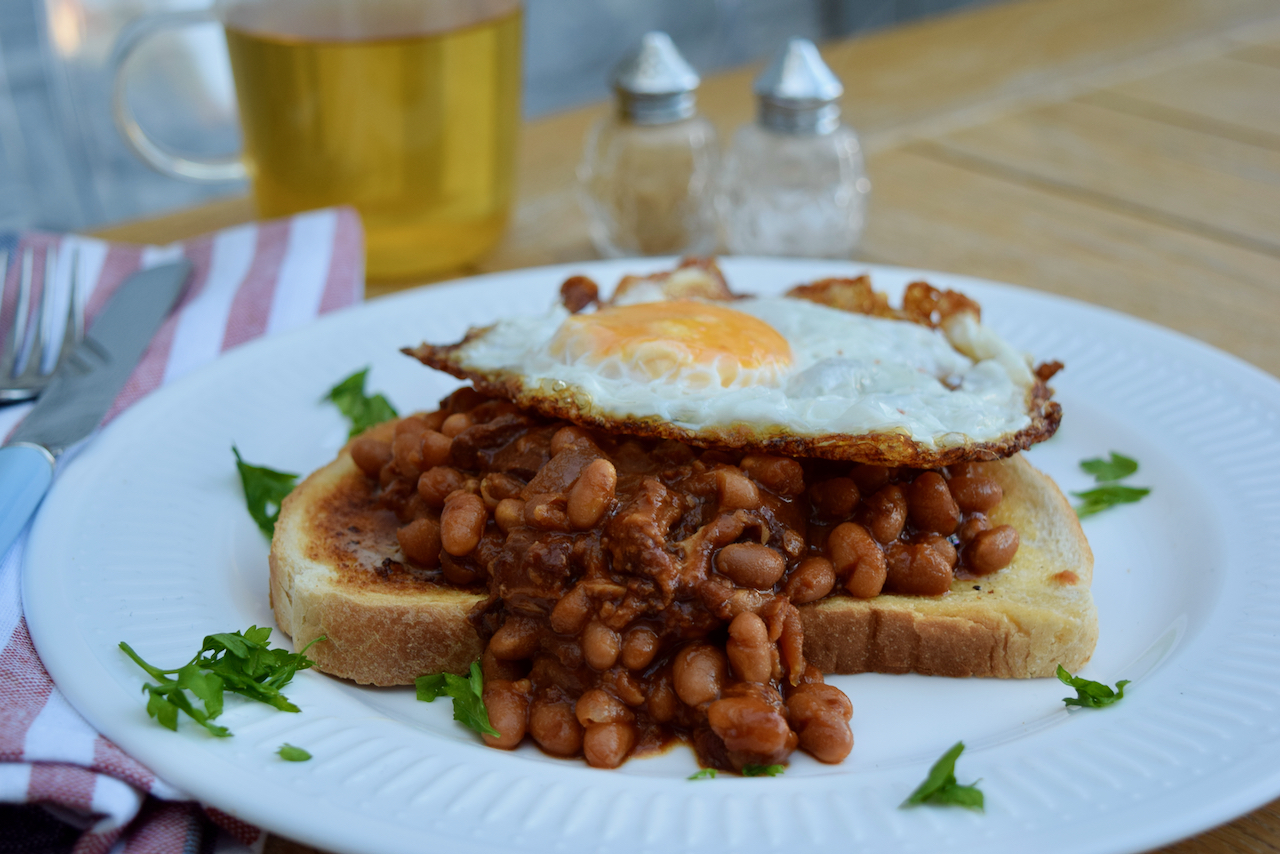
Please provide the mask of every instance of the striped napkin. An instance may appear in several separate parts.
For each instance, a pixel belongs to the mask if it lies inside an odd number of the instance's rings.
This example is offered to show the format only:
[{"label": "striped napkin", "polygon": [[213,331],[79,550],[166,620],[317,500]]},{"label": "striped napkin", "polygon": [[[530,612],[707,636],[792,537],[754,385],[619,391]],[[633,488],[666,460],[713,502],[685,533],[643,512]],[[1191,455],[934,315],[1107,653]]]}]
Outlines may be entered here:
[{"label": "striped napkin", "polygon": [[[0,319],[0,330],[12,329],[21,256],[27,247],[33,248],[35,288],[44,285],[46,257],[54,259],[52,283],[64,307],[75,265],[88,324],[123,280],[135,271],[185,256],[193,263],[193,276],[178,307],[162,326],[106,417],[104,424],[145,395],[207,363],[226,350],[260,336],[304,325],[320,314],[359,302],[363,294],[363,237],[358,217],[351,209],[339,208],[306,213],[287,219],[238,226],[186,242],[161,247],[112,244],[90,238],[34,233],[0,234],[0,247],[11,259]],[[0,826],[8,851],[138,854],[262,850],[263,832],[214,809],[195,804],[100,735],[69,705],[50,679],[35,652],[21,609],[19,579],[25,533],[0,560]],[[8,435],[30,406],[0,408],[0,435]],[[30,305],[39,305],[40,291],[35,290]]]}]

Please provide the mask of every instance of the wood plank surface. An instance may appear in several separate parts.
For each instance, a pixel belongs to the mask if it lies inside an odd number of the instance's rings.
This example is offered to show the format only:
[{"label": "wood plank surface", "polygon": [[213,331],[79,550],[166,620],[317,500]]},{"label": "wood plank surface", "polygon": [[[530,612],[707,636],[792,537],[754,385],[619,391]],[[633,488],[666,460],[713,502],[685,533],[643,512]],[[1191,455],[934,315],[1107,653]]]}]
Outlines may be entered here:
[{"label": "wood plank surface", "polygon": [[1270,137],[1280,138],[1280,68],[1227,56],[1223,56],[1186,64],[1163,73],[1117,85],[1112,89],[1117,94],[1187,114],[1202,116],[1214,123],[1237,126]]},{"label": "wood plank surface", "polygon": [[1270,67],[1280,68],[1280,46],[1258,43],[1260,44],[1247,44],[1246,46],[1232,52],[1229,56],[1240,61],[1253,62]]},{"label": "wood plank surface", "polygon": [[[825,46],[824,55],[845,84],[844,115],[862,134],[873,189],[869,222],[860,259],[976,275],[1082,299],[1180,330],[1280,376],[1280,2],[1271,0],[1031,0],[997,4]],[[585,131],[610,109],[598,104],[528,123],[522,129],[517,203],[502,243],[474,269],[488,271],[595,258],[575,195],[574,174]],[[1162,849],[1166,854],[1280,854],[1279,799],[1224,826]],[[111,228],[105,237],[163,243],[253,217],[251,201],[234,199],[176,216]],[[755,112],[749,85],[759,65],[708,76],[700,93],[700,106],[726,137]],[[268,854],[298,854],[312,850],[272,836]]]},{"label": "wood plank surface", "polygon": [[1106,207],[1123,210],[1169,228],[1202,235],[1264,253],[1280,255],[1280,150],[1259,147],[1200,130],[1178,127],[1095,102],[1085,97],[1013,114],[990,123],[937,138],[937,145],[956,161],[972,160],[976,169],[1005,175],[1009,181],[1030,183]]},{"label": "wood plank surface", "polygon": [[1280,350],[1274,343],[1275,319],[1280,317],[1280,257],[1255,252],[1182,230],[1171,229],[1100,202],[1032,184],[969,161],[950,158],[945,149],[930,143],[917,143],[905,149],[872,156],[872,174],[878,176],[863,254],[866,260],[968,274],[1074,297],[1136,315],[1191,335],[1233,353],[1275,373],[1280,373]]}]

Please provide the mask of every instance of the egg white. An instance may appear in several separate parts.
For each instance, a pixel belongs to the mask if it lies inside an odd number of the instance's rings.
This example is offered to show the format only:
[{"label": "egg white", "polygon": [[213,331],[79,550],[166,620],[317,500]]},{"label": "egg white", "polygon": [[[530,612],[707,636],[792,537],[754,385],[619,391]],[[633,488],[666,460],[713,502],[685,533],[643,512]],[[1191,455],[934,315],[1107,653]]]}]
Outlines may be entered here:
[{"label": "egg white", "polygon": [[[641,377],[620,359],[589,354],[571,358],[556,357],[548,346],[570,313],[559,305],[541,317],[504,320],[474,337],[452,355],[457,365],[481,375],[518,375],[525,390],[542,389],[550,396],[572,395],[584,409],[616,419],[658,418],[694,432],[748,425],[762,434],[781,431],[802,437],[902,433],[929,449],[994,440],[1030,426],[1026,400],[1034,381],[1027,360],[970,314],[953,315],[942,330],[909,322],[850,313],[794,297],[763,297],[738,300],[725,305],[768,323],[789,342],[792,358],[789,370],[764,374],[747,372],[726,388],[720,384],[713,366],[706,366],[705,376],[693,365],[660,379]],[[649,301],[637,293],[628,302]]]}]

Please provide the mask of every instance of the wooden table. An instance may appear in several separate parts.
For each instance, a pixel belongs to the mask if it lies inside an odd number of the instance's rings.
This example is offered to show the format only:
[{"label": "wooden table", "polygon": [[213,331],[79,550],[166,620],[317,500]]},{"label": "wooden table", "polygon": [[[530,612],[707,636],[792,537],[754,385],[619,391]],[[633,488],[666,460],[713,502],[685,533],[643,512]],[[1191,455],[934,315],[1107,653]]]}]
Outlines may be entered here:
[{"label": "wooden table", "polygon": [[[1032,0],[994,5],[826,46],[823,54],[846,85],[845,116],[862,134],[874,193],[861,259],[968,274],[1054,292],[1106,306],[1182,331],[1280,375],[1280,4],[1272,0]],[[594,258],[573,193],[573,175],[585,129],[609,107],[600,104],[528,123],[523,129],[518,200],[508,235],[476,272]],[[1280,852],[1280,799],[1224,826],[1162,850],[1177,853]],[[108,229],[111,238],[160,243],[252,218],[251,202],[240,198],[157,220]],[[725,136],[753,115],[752,67],[712,76],[703,83],[699,104]],[[268,852],[310,850],[273,837]]]}]

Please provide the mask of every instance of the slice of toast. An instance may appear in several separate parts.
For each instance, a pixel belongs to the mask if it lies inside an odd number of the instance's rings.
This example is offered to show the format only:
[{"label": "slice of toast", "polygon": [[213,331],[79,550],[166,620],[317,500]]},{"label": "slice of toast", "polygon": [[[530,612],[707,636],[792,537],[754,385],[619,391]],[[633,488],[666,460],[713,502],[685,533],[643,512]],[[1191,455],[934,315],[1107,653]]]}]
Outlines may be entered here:
[{"label": "slice of toast", "polygon": [[[1012,565],[989,576],[956,580],[948,594],[938,597],[883,595],[866,601],[838,594],[800,608],[804,624],[806,659],[826,673],[886,672],[955,676],[1050,677],[1059,663],[1074,672],[1090,658],[1097,638],[1096,612],[1091,597],[1092,556],[1076,516],[1056,485],[1019,455],[981,466],[1003,486],[1004,499],[992,515],[992,523],[1014,525],[1022,541]],[[482,588],[464,589],[420,579],[405,563],[395,535],[399,523],[391,511],[378,507],[373,487],[344,448],[336,460],[310,476],[284,501],[270,552],[271,601],[279,624],[299,648],[322,634],[329,639],[309,651],[323,672],[374,685],[410,684],[418,675],[444,671],[463,673],[484,649],[466,614],[488,596]],[[375,427],[389,438],[394,426]]]},{"label": "slice of toast", "polygon": [[[483,653],[483,644],[466,617],[472,607],[488,598],[483,588],[467,590],[418,578],[407,568],[395,534],[399,525],[394,512],[378,507],[372,484],[354,463],[347,447],[329,464],[310,475],[283,501],[270,550],[270,599],[279,627],[292,637],[296,649],[323,635],[329,639],[312,647],[308,653],[320,671],[361,683],[385,686],[410,684],[420,675],[445,671],[463,673]],[[394,421],[372,429],[390,439]]]},{"label": "slice of toast", "polygon": [[990,517],[993,525],[1010,524],[1020,533],[1020,547],[1011,565],[989,576],[954,580],[950,593],[941,597],[883,595],[867,600],[835,595],[803,607],[806,659],[826,673],[884,672],[952,676],[984,676],[1021,678],[1053,676],[1058,663],[1073,672],[1090,659],[1098,636],[1096,611],[1090,591],[1093,557],[1076,515],[1055,483],[1019,454],[981,467],[1001,484],[1005,497]]}]

